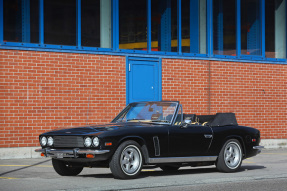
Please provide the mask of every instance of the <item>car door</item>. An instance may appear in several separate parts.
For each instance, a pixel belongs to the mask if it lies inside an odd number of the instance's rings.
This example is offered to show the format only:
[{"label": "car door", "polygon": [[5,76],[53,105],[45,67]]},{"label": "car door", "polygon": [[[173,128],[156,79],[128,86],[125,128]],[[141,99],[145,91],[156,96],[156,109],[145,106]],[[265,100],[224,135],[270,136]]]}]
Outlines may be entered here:
[{"label": "car door", "polygon": [[211,128],[207,126],[193,125],[188,125],[187,127],[183,127],[179,125],[172,125],[174,126],[170,126],[169,133],[169,153],[170,157],[175,157],[196,156],[204,156],[208,150],[209,147],[212,140],[212,132]]},{"label": "car door", "polygon": [[212,140],[213,134],[211,127],[207,126],[197,125],[191,125],[183,126],[181,122],[182,122],[182,106],[180,106],[178,112],[178,114],[174,121],[173,125],[170,126],[169,131],[169,156],[172,157],[198,156],[204,156],[208,150],[209,147]]}]

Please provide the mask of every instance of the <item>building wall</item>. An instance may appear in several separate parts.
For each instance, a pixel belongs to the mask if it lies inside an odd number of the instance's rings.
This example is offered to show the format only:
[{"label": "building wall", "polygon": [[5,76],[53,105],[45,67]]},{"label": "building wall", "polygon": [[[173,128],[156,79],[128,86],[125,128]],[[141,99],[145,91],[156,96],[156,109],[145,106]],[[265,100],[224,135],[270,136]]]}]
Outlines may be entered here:
[{"label": "building wall", "polygon": [[234,112],[240,125],[250,126],[259,129],[263,139],[287,139],[287,130],[286,126],[287,118],[287,65],[254,63],[248,63],[209,61],[181,60],[163,59],[162,64],[162,88],[163,86],[162,95],[163,99],[167,99],[180,100],[183,105],[184,113],[214,114],[218,112]]},{"label": "building wall", "polygon": [[0,98],[1,102],[0,107],[0,147],[16,147],[39,146],[38,139],[38,135],[43,132],[56,128],[67,126],[72,126],[85,125],[87,122],[87,113],[89,117],[88,123],[103,123],[111,121],[114,117],[126,104],[125,73],[125,57],[82,54],[41,52],[9,50],[0,50]]},{"label": "building wall", "polygon": [[[9,50],[0,50],[0,98],[1,102],[0,109],[0,147],[20,147],[39,146],[38,139],[39,134],[48,130],[60,127],[84,125],[88,123],[103,123],[108,122],[126,105],[126,76],[125,71],[126,61],[124,56],[44,52]],[[287,65],[228,62],[189,60],[183,59],[162,59],[162,100],[179,100],[183,105],[185,113],[212,114],[219,112],[235,112],[238,119],[239,124],[251,126],[261,130],[262,138],[269,139],[287,139],[286,125],[287,119]]]}]

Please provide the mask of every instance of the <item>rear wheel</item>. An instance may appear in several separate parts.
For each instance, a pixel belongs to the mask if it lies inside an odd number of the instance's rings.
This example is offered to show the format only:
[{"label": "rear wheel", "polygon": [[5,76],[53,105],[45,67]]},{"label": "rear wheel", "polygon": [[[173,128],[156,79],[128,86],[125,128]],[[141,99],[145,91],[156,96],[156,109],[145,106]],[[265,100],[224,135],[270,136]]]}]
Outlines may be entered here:
[{"label": "rear wheel", "polygon": [[138,143],[130,140],[131,141],[126,141],[121,144],[117,149],[114,154],[109,164],[111,171],[115,178],[124,179],[130,179],[135,178],[140,174],[142,167],[143,160],[142,156],[142,152]]},{"label": "rear wheel", "polygon": [[216,163],[216,166],[219,171],[226,172],[232,172],[237,171],[240,167],[242,163],[242,150],[241,145],[238,140],[234,139],[231,139],[226,142],[221,150]]},{"label": "rear wheel", "polygon": [[75,176],[79,174],[83,169],[83,167],[73,167],[73,166],[69,164],[64,161],[59,160],[55,159],[52,159],[52,163],[55,170],[59,175],[64,176]]}]

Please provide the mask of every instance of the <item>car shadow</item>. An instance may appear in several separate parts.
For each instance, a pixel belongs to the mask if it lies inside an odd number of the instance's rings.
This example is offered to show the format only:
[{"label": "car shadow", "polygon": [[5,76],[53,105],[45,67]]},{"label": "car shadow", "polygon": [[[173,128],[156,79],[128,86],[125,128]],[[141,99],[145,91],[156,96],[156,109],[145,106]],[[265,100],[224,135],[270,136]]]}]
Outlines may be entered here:
[{"label": "car shadow", "polygon": [[259,165],[242,165],[240,169],[237,171],[240,172],[248,170],[254,170],[263,169],[267,168],[267,167]]},{"label": "car shadow", "polygon": [[[137,179],[149,177],[165,176],[184,175],[191,174],[189,175],[196,174],[204,174],[215,173],[219,172],[216,168],[211,166],[210,168],[202,167],[201,169],[200,167],[194,168],[186,168],[180,169],[176,171],[163,171],[158,169],[156,170],[152,170],[158,167],[153,166],[151,167],[144,167],[141,172]],[[96,174],[82,175],[78,175],[79,177],[88,178],[114,178],[112,174],[110,173],[106,173],[104,174]],[[242,172],[248,170],[253,170],[264,169],[267,167],[263,166],[259,166],[257,165],[253,166],[247,165],[249,166],[243,166],[236,172],[234,173]]]}]

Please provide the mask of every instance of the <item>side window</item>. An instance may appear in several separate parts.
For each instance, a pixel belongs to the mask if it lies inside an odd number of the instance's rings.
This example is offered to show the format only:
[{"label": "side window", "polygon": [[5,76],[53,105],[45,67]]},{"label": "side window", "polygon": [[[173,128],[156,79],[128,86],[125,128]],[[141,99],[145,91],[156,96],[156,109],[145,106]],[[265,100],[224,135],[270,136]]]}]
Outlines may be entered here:
[{"label": "side window", "polygon": [[183,115],[182,109],[182,105],[180,105],[179,108],[175,121],[174,125],[179,126],[181,125],[182,121],[182,113]]}]

